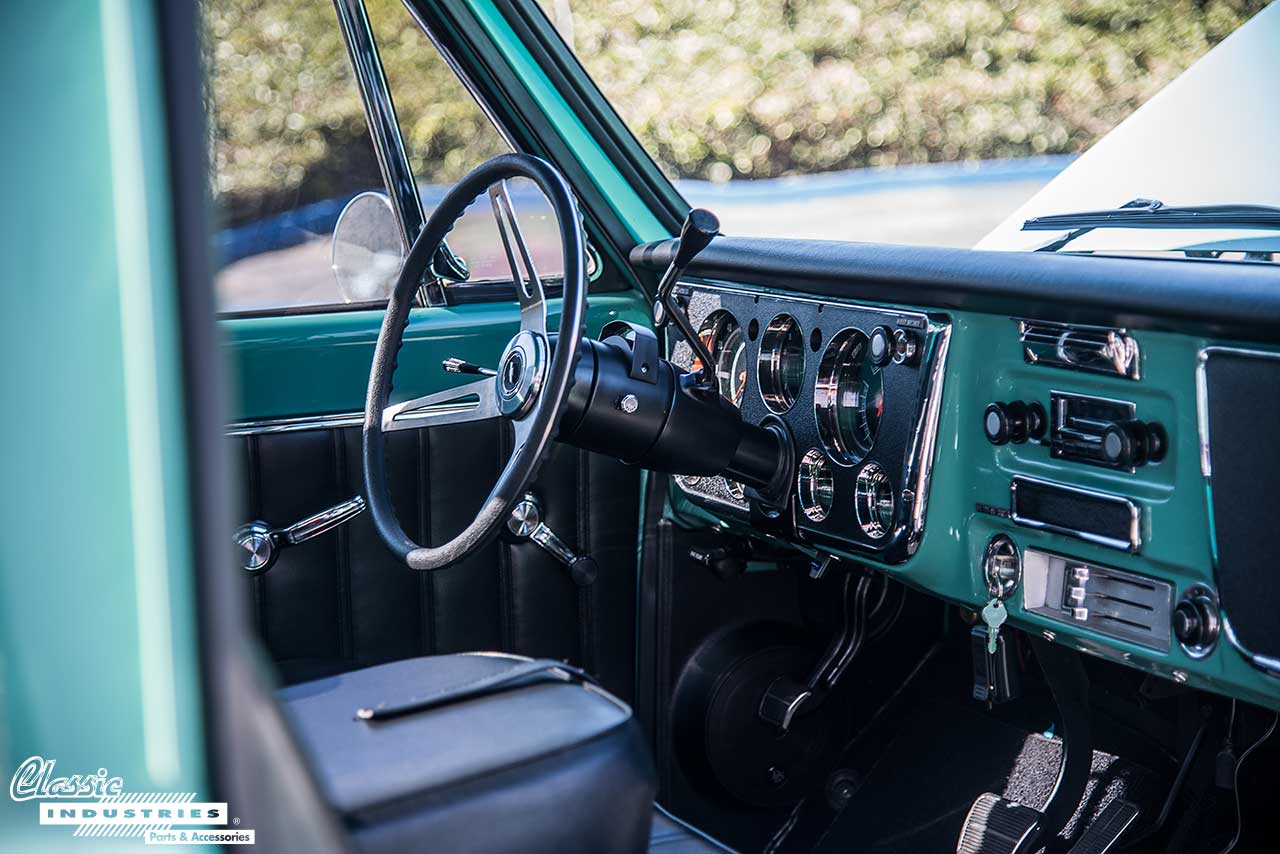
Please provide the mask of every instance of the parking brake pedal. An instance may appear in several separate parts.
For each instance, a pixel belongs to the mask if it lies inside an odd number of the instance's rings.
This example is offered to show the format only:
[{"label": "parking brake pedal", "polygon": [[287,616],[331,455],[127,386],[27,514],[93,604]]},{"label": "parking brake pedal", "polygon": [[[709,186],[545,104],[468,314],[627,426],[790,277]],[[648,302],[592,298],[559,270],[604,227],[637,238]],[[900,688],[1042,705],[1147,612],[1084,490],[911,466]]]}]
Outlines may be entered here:
[{"label": "parking brake pedal", "polygon": [[956,850],[958,854],[1023,854],[1036,850],[1042,834],[1041,815],[1039,811],[991,793],[985,793],[976,800],[966,817]]}]

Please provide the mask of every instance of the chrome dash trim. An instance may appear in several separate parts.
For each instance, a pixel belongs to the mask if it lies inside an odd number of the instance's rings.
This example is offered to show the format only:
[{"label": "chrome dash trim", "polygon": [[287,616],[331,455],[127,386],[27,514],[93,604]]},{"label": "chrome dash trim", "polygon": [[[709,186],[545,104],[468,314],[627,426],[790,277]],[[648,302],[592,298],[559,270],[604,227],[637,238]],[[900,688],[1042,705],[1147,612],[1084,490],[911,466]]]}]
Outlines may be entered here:
[{"label": "chrome dash trim", "polygon": [[911,519],[907,533],[907,552],[914,555],[923,536],[939,427],[942,397],[952,325],[929,320],[931,336],[937,348],[930,366],[926,387],[925,401],[915,428],[906,476],[906,481],[911,482],[914,471],[914,492],[911,510]]},{"label": "chrome dash trim", "polygon": [[[1010,482],[1010,501],[1011,521],[1022,526],[1072,536],[1085,541],[1135,554],[1139,552],[1142,544],[1141,529],[1141,508],[1129,498],[1117,495],[1022,475],[1015,475]],[[1130,517],[1129,536],[1127,541],[1091,532],[1057,525],[1023,516],[1018,513],[1017,490],[1019,482],[1048,487],[1126,506]]]},{"label": "chrome dash trim", "polygon": [[1195,376],[1196,392],[1196,409],[1198,433],[1200,466],[1203,477],[1207,480],[1211,478],[1212,472],[1209,439],[1209,423],[1207,377],[1207,363],[1212,351],[1218,348],[1204,348],[1198,352]]},{"label": "chrome dash trim", "polygon": [[1246,648],[1236,635],[1229,619],[1224,611],[1221,618],[1223,633],[1230,645],[1253,666],[1270,676],[1280,677],[1280,659],[1265,656],[1252,652]]},{"label": "chrome dash trim", "polygon": [[239,421],[226,425],[225,436],[241,436],[298,432],[363,426],[364,412],[354,412],[312,416],[277,418]]},{"label": "chrome dash trim", "polygon": [[[1207,346],[1197,353],[1196,380],[1196,408],[1201,471],[1205,481],[1205,495],[1210,523],[1210,550],[1216,582],[1218,553],[1217,546],[1213,539],[1215,530],[1212,494],[1212,469],[1209,426],[1209,402],[1207,382],[1207,364],[1211,356],[1219,353],[1269,359],[1280,359],[1280,353],[1244,348],[1217,346]],[[1237,636],[1231,623],[1225,604],[1220,602],[1222,633],[1230,646],[1250,664],[1268,675],[1280,678],[1280,659],[1264,656],[1247,649]]]}]

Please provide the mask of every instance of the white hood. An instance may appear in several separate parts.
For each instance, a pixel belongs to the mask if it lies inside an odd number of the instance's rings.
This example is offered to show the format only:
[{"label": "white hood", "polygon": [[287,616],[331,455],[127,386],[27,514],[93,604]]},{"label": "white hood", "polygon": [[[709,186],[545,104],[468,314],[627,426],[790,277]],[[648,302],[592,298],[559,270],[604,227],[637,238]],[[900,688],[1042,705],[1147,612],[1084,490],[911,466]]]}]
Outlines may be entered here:
[{"label": "white hood", "polygon": [[[1170,206],[1224,204],[1280,205],[1280,52],[1280,2],[1257,14],[1087,151],[978,243],[975,249],[1030,250],[1049,241],[1059,232],[1021,232],[1023,221],[1031,217],[1117,207],[1136,198],[1156,199]],[[1208,238],[1205,231],[1124,230],[1098,230],[1072,243],[1070,250],[1125,249],[1164,249],[1198,243]],[[1213,230],[1214,241],[1255,238],[1267,232]]]}]

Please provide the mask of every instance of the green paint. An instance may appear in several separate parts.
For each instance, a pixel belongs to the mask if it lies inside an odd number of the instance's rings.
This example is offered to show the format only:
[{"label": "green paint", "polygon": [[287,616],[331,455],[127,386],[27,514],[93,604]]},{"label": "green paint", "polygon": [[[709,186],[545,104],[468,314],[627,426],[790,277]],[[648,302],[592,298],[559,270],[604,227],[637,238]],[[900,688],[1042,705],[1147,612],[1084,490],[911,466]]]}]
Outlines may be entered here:
[{"label": "green paint", "polygon": [[[230,416],[238,420],[363,411],[372,357],[383,315],[381,310],[223,320],[222,324],[228,356],[238,385],[238,406]],[[493,367],[519,324],[518,306],[513,301],[414,309],[398,359],[393,400],[424,395],[472,379],[442,372],[441,360],[453,356]],[[610,320],[619,319],[647,323],[648,307],[639,297],[627,292],[590,296],[586,332],[594,336]],[[548,302],[550,329],[559,323],[559,299]]]},{"label": "green paint", "polygon": [[[58,773],[93,772],[104,766],[132,791],[194,791],[207,798],[185,478],[185,456],[160,70],[151,7],[106,0],[102,2],[14,7],[0,40],[4,79],[24,83],[10,87],[9,111],[22,117],[5,137],[0,162],[13,213],[0,235],[9,288],[0,353],[6,368],[0,394],[8,418],[0,428],[9,487],[0,497],[5,534],[0,540],[0,775],[7,779],[19,762],[35,753],[58,761]],[[68,851],[71,828],[39,827],[33,803],[5,799],[0,811],[6,846],[25,851]],[[138,841],[116,843],[137,850]]]}]

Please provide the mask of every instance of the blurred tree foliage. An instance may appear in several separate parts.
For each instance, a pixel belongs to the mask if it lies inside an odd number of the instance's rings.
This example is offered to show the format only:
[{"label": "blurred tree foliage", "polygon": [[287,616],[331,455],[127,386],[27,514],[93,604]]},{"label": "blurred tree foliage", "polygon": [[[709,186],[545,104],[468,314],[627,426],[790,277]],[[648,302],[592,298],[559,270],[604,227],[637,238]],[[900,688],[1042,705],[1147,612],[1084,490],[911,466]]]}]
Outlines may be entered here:
[{"label": "blurred tree foliage", "polygon": [[[213,164],[213,195],[224,218],[232,225],[314,201],[382,186],[363,111],[331,0],[203,0],[205,61],[210,74],[206,96]],[[508,149],[501,137],[398,0],[367,0],[367,9],[393,95],[412,167],[420,181],[455,181],[486,158]]]},{"label": "blurred tree foliage", "polygon": [[[857,167],[1081,152],[1262,7],[1264,0],[692,0],[540,0],[598,83],[644,144],[672,176],[721,180],[809,173]],[[217,196],[233,221],[370,185],[378,180],[361,109],[332,7],[328,0],[204,0]],[[370,13],[417,177],[427,181],[452,181],[505,145],[397,0],[369,0]]]},{"label": "blurred tree foliage", "polygon": [[1267,0],[741,0],[573,0],[571,29],[551,0],[542,0],[545,10],[572,41],[580,59],[650,152],[675,176],[722,179],[811,173],[865,166],[1010,157],[1083,151],[1262,7]]}]

